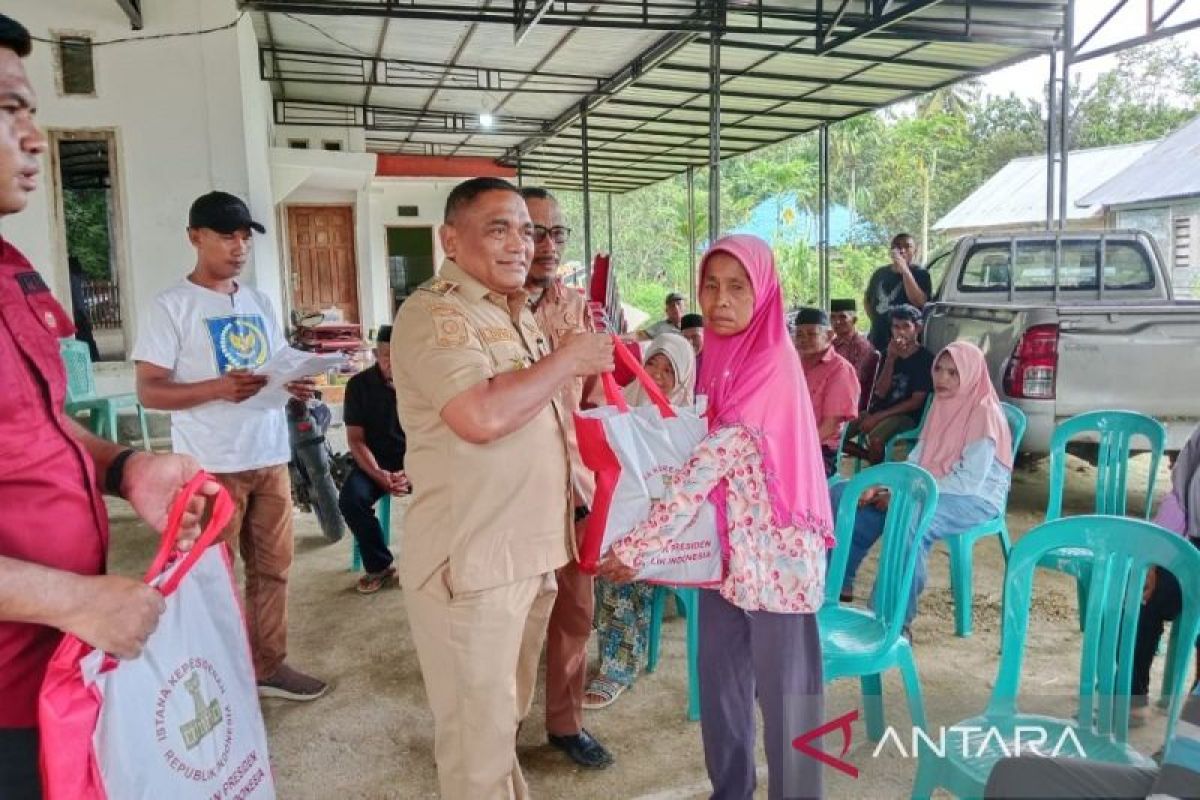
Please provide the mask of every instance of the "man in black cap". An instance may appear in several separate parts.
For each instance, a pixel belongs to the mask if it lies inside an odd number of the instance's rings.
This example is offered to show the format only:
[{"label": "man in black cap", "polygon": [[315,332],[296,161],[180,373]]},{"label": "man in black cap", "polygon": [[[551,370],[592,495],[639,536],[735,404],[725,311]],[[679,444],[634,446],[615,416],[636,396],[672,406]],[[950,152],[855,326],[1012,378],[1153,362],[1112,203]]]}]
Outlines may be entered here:
[{"label": "man in black cap", "polygon": [[856,301],[852,299],[832,299],[830,305],[830,318],[834,335],[833,348],[854,367],[859,381],[860,391],[859,411],[864,410],[869,400],[880,361],[880,355],[867,337],[856,329],[857,317]]},{"label": "man in black cap", "polygon": [[[224,536],[232,549],[235,541],[245,564],[245,614],[260,696],[310,701],[324,694],[328,685],[287,665],[287,580],[293,557],[292,500],[288,464],[291,454],[283,405],[246,403],[264,388],[268,379],[254,371],[287,345],[268,296],[237,281],[250,255],[253,232],[265,232],[241,199],[218,190],[199,197],[190,208],[187,235],[198,256],[190,275],[157,296],[143,316],[133,350],[139,399],[146,407],[170,411],[173,451],[191,455],[229,491],[237,508]],[[310,380],[288,385],[291,395],[308,400],[314,389]]]},{"label": "man in black cap", "polygon": [[638,338],[644,340],[652,340],[663,333],[672,332],[679,332],[683,315],[684,301],[683,295],[673,290],[666,297],[664,306],[665,310],[665,318],[645,328],[638,333]]},{"label": "man in black cap", "polygon": [[384,325],[379,329],[375,351],[376,364],[353,377],[345,387],[344,418],[348,442],[355,466],[343,485],[339,499],[339,507],[358,545],[366,575],[358,580],[357,591],[362,594],[373,594],[395,577],[394,559],[385,541],[381,524],[374,512],[374,505],[387,493],[395,496],[411,493],[411,486],[404,469],[406,439],[398,417],[396,394],[392,378],[390,347],[392,325]]},{"label": "man in black cap", "polygon": [[866,433],[868,446],[865,450],[848,442],[846,452],[866,458],[873,464],[882,462],[887,441],[894,435],[917,427],[922,417],[926,399],[933,388],[932,377],[934,355],[919,343],[922,315],[915,307],[904,304],[891,310],[891,326],[892,334],[867,412],[851,423],[850,434]]},{"label": "man in black cap", "polygon": [[793,337],[801,362],[816,421],[827,478],[837,470],[836,457],[844,425],[858,416],[859,392],[858,378],[852,365],[834,351],[828,316],[820,308],[802,308],[795,317]]}]

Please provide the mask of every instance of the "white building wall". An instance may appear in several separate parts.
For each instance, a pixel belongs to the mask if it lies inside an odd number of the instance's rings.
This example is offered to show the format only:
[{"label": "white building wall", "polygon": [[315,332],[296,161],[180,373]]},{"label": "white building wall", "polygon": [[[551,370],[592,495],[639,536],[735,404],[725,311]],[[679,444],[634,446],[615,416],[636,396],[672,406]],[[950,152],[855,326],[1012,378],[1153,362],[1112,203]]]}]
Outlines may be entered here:
[{"label": "white building wall", "polygon": [[[435,264],[439,264],[445,256],[436,233],[442,222],[445,202],[450,192],[463,179],[457,178],[435,179],[377,178],[370,188],[370,211],[367,234],[367,257],[359,261],[370,266],[372,302],[370,307],[369,326],[391,323],[391,294],[388,282],[387,242],[387,227],[433,227]],[[416,217],[399,216],[396,209],[401,205],[417,205],[419,213]],[[368,318],[367,307],[364,303],[364,321]]]},{"label": "white building wall", "polygon": [[[94,41],[95,97],[60,96],[55,77],[55,55],[52,46],[38,42],[25,64],[39,99],[39,122],[47,130],[103,129],[116,132],[117,187],[124,218],[117,220],[118,241],[127,266],[120,276],[128,342],[135,336],[138,313],[155,294],[179,280],[195,262],[186,234],[187,209],[195,197],[215,188],[247,198],[254,215],[268,227],[268,236],[259,236],[246,280],[280,301],[281,279],[266,154],[271,136],[267,87],[257,78],[257,59],[251,20],[246,16],[234,27],[205,34],[101,45],[111,39],[191,32],[226,25],[239,18],[234,0],[179,0],[145,4],[145,30],[132,32],[127,19],[113,0],[72,0],[71,4],[41,0],[9,0],[3,10],[43,39],[62,31],[89,34]],[[69,299],[64,235],[52,191],[51,158],[43,158],[43,178],[26,211],[5,220],[3,232],[43,272],[59,299]]]}]

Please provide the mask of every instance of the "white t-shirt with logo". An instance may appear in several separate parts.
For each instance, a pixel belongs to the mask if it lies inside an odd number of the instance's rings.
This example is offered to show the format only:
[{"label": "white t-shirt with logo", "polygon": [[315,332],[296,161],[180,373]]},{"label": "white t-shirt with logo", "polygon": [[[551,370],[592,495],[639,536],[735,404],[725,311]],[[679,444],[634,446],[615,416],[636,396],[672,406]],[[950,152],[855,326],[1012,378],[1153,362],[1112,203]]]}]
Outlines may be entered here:
[{"label": "white t-shirt with logo", "polygon": [[[258,368],[286,343],[267,296],[240,283],[231,296],[198,285],[186,280],[159,294],[141,320],[132,358],[172,370],[172,380],[183,384],[215,379],[231,368]],[[231,473],[279,465],[291,460],[284,408],[262,411],[219,399],[185,410],[171,412],[173,451],[193,455],[205,470],[215,473]]]}]

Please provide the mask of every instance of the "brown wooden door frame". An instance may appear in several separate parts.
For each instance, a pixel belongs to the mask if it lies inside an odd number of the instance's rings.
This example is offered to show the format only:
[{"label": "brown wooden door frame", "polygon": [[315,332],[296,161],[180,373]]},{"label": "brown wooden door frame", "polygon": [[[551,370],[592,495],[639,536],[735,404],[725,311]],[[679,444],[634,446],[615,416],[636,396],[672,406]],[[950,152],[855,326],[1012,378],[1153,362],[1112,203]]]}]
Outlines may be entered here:
[{"label": "brown wooden door frame", "polygon": [[[315,210],[335,210],[347,217],[346,240],[343,245],[348,252],[349,273],[342,287],[352,291],[353,297],[349,300],[330,300],[350,306],[342,309],[351,322],[362,322],[362,302],[359,280],[357,237],[355,205],[351,203],[294,203],[285,206],[287,255],[288,261],[288,301],[290,309],[303,308],[326,307],[329,302],[303,302],[300,291],[303,287],[300,259],[303,247],[298,241],[297,212],[311,212]],[[330,265],[330,271],[336,269],[336,265]]]}]

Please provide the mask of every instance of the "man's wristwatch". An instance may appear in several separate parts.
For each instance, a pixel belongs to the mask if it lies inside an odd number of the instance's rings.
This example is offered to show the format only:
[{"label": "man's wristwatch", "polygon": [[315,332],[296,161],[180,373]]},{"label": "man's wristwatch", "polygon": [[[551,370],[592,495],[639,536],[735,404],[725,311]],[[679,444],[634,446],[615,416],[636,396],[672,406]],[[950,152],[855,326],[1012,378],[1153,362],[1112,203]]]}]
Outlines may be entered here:
[{"label": "man's wristwatch", "polygon": [[121,491],[126,463],[136,452],[133,448],[127,448],[118,454],[109,465],[105,473],[104,484],[105,492],[111,495],[121,497]]}]

